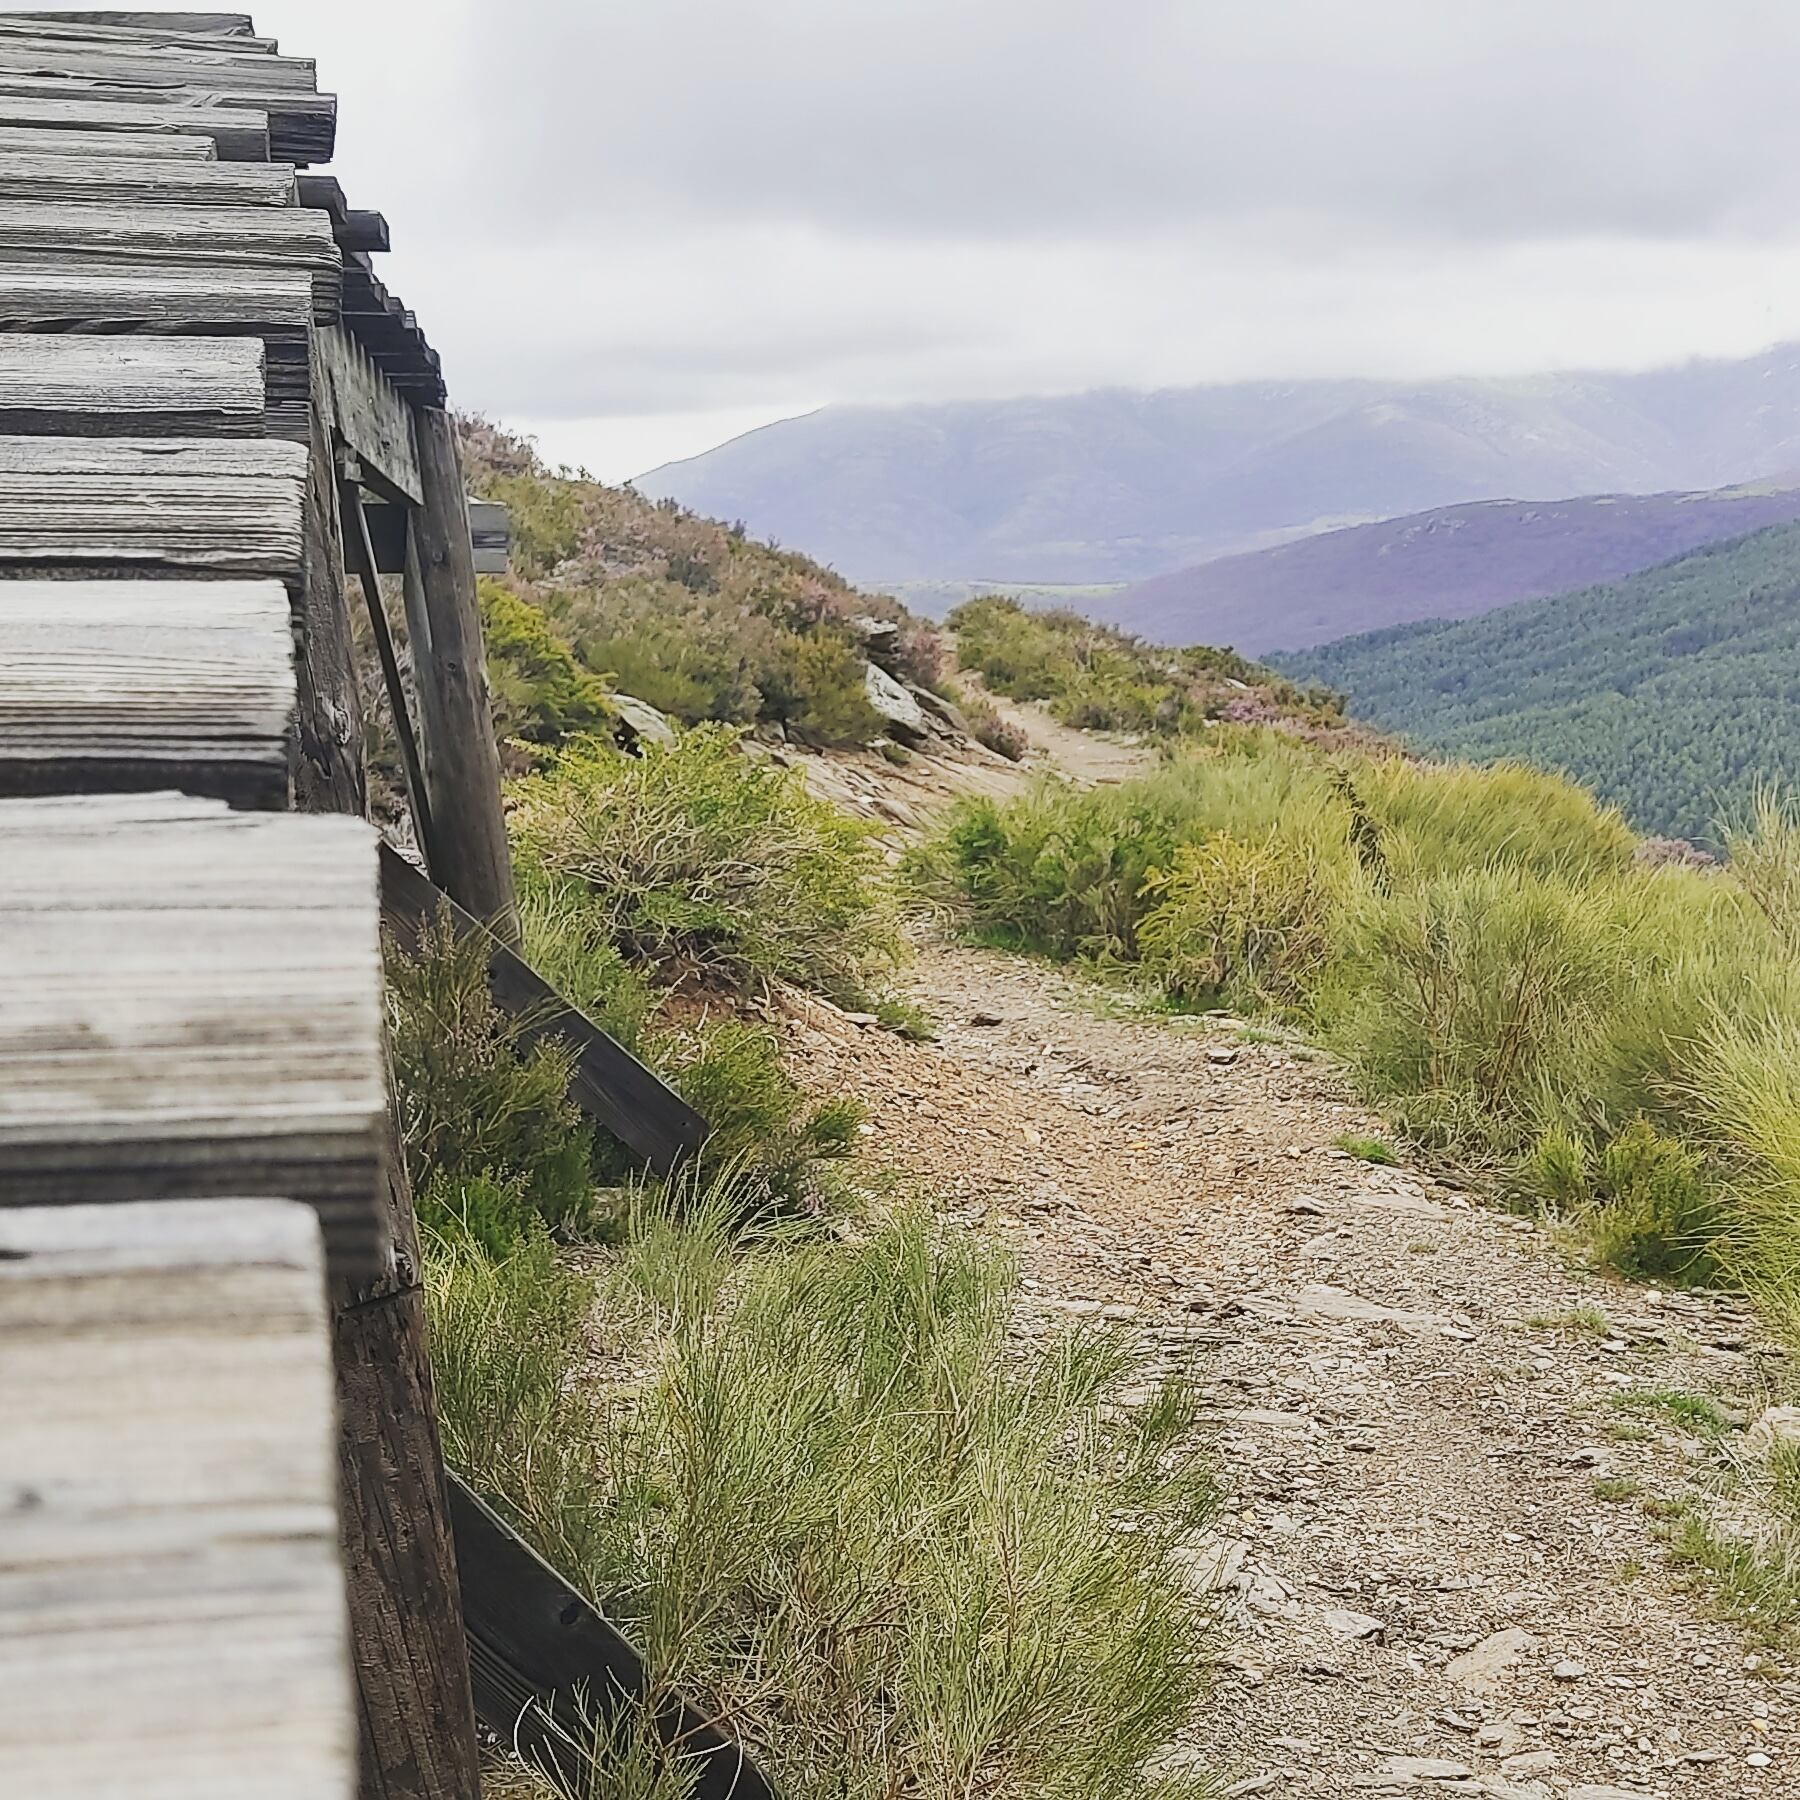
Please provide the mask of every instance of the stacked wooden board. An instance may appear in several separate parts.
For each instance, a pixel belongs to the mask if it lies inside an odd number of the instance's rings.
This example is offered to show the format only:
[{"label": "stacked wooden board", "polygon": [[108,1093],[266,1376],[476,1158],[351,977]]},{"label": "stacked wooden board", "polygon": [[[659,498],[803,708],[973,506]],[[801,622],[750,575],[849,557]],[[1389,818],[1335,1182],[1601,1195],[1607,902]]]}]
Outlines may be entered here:
[{"label": "stacked wooden board", "polygon": [[233,16],[0,16],[0,1359],[11,1398],[0,1420],[0,1792],[72,1800],[142,1794],[194,1800],[348,1800],[356,1785],[326,1275],[341,1293],[390,1268],[375,834],[361,818],[293,814],[296,604],[326,543],[310,525],[310,496],[338,473],[311,467],[317,335],[340,317],[345,254],[331,210],[301,204],[294,167],[329,154],[336,110],[307,60],[285,58]]}]

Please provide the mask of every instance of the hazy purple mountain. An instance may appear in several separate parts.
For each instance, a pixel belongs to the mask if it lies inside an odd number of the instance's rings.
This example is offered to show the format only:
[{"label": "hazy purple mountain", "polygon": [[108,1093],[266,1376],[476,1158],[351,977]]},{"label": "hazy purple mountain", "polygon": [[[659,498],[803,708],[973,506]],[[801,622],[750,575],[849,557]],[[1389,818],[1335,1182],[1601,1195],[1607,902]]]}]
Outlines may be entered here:
[{"label": "hazy purple mountain", "polygon": [[1787,345],[1741,362],[1697,362],[1664,371],[1405,383],[1348,380],[1259,383],[888,408],[834,407],[764,428],[640,478],[639,486],[811,553],[867,584],[921,580],[1062,583],[1123,582],[1328,529],[1506,495],[1641,494],[1716,488],[1770,476],[1800,476],[1800,346]]},{"label": "hazy purple mountain", "polygon": [[1229,645],[1248,655],[1306,648],[1349,635],[1428,618],[1466,619],[1512,603],[1620,579],[1712,543],[1800,518],[1800,491],[1756,489],[1646,495],[1604,495],[1545,502],[1499,500],[1470,503],[1317,535],[1266,550],[1213,560],[1082,601],[1083,610],[1156,641]]}]

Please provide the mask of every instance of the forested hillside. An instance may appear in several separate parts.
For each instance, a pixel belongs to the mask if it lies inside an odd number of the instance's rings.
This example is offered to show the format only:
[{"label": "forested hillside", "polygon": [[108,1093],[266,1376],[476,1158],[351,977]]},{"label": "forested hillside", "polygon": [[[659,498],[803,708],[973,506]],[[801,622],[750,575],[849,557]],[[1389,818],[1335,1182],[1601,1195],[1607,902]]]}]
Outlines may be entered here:
[{"label": "forested hillside", "polygon": [[1743,808],[1759,785],[1800,776],[1800,525],[1785,525],[1706,549],[1619,582],[1509,607],[1472,621],[1416,623],[1273,659],[1295,678],[1322,681],[1346,694],[1352,713],[1434,750],[1477,758],[1514,756],[1567,770],[1623,809],[1643,829],[1702,841],[1714,838],[1720,812]]},{"label": "forested hillside", "polygon": [[1087,611],[1159,642],[1228,644],[1247,655],[1301,649],[1349,635],[1427,619],[1474,617],[1507,605],[1623,578],[1701,547],[1800,517],[1800,492],[1775,488],[1734,488],[1720,491],[1591,495],[1562,500],[1486,500],[1319,534],[1262,551],[1203,563],[1080,602]]}]

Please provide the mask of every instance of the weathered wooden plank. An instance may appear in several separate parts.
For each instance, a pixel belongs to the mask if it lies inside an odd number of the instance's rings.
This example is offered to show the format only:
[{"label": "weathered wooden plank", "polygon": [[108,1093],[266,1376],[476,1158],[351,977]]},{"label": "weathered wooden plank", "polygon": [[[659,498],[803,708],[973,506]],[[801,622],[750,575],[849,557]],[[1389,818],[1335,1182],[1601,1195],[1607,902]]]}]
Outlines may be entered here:
[{"label": "weathered wooden plank", "polygon": [[268,429],[273,434],[305,441],[310,390],[312,276],[305,270],[219,268],[101,263],[0,262],[0,329],[17,332],[178,334],[257,337],[264,344]]},{"label": "weathered wooden plank", "polygon": [[269,1192],[307,1201],[318,1211],[334,1267],[352,1271],[380,1266],[385,1227],[378,1205],[386,1117],[373,831],[360,820],[234,811],[215,800],[153,794],[0,801],[0,1099],[0,1195],[10,1204],[67,1204]]},{"label": "weathered wooden plank", "polygon": [[233,572],[297,581],[302,569],[302,501],[307,472],[307,455],[300,445],[271,441],[163,441],[143,439],[106,440],[0,436],[0,567],[76,566]]},{"label": "weathered wooden plank", "polygon": [[256,40],[252,16],[244,13],[196,11],[66,10],[29,10],[16,15],[20,20],[74,26],[86,25],[124,32],[176,33],[204,36],[214,35],[273,44],[273,40]]},{"label": "weathered wooden plank", "polygon": [[464,908],[516,943],[518,924],[510,855],[500,795],[501,776],[488,687],[465,489],[453,420],[442,409],[422,408],[413,413],[424,504],[409,510],[404,596],[427,788],[436,832],[434,879]]},{"label": "weathered wooden plank", "polygon": [[655,1693],[639,1653],[582,1594],[568,1584],[461,1481],[452,1475],[450,1500],[478,1716],[489,1730],[572,1792],[584,1789],[592,1763],[591,1738],[626,1711],[653,1701],[656,1732],[688,1773],[694,1800],[774,1800],[774,1792],[739,1745],[719,1724],[665,1691]]},{"label": "weathered wooden plank", "polygon": [[366,351],[342,327],[323,327],[314,339],[317,362],[330,394],[332,425],[340,442],[358,458],[376,490],[386,498],[417,504],[424,498],[414,433],[413,411],[382,374]]},{"label": "weathered wooden plank", "polygon": [[159,263],[221,270],[237,267],[304,269],[312,275],[316,318],[325,323],[336,318],[339,309],[342,261],[327,218],[312,209],[270,206],[130,206],[12,201],[0,203],[0,260]]},{"label": "weathered wooden plank", "polygon": [[316,1223],[306,1209],[276,1198],[0,1210],[0,1363],[7,1390],[0,1416],[0,1461],[9,1501],[0,1576],[0,1790],[33,1800],[107,1800],[126,1794],[216,1800],[350,1800],[354,1779],[353,1718],[334,1501],[333,1401]]},{"label": "weathered wooden plank", "polygon": [[112,40],[61,35],[29,36],[0,31],[0,70],[157,87],[197,87],[216,95],[284,96],[274,104],[284,105],[288,94],[314,95],[317,91],[317,69],[314,59],[234,51],[228,46],[201,43],[168,48],[139,37]]},{"label": "weathered wooden plank", "polygon": [[267,162],[271,146],[269,115],[265,109],[249,106],[197,106],[183,102],[178,104],[134,102],[64,91],[51,84],[40,84],[17,91],[0,82],[0,127],[45,130],[111,131],[195,136],[212,143],[221,159]]},{"label": "weathered wooden plank", "polygon": [[290,601],[278,582],[0,581],[0,797],[168,789],[214,796],[244,807],[283,809],[290,799],[289,740],[295,701]]},{"label": "weathered wooden plank", "polygon": [[328,161],[335,141],[336,96],[297,89],[263,88],[227,76],[216,79],[210,76],[185,84],[175,82],[151,83],[138,79],[72,72],[50,76],[0,64],[0,93],[16,98],[83,103],[94,108],[135,109],[143,107],[208,110],[220,104],[257,110],[268,119],[268,150],[277,158],[303,164]]},{"label": "weathered wooden plank", "polygon": [[21,126],[0,128],[0,155],[63,156],[73,158],[104,157],[155,157],[205,163],[216,161],[216,150],[211,138],[173,133],[34,128]]},{"label": "weathered wooden plank", "polygon": [[45,433],[140,436],[260,436],[265,427],[264,346],[255,338],[139,338],[0,333],[0,434]]},{"label": "weathered wooden plank", "polygon": [[479,934],[489,950],[489,981],[496,1001],[506,1012],[531,1020],[530,1040],[559,1039],[574,1049],[578,1060],[568,1093],[581,1110],[661,1174],[673,1174],[702,1148],[709,1131],[705,1120],[651,1070],[565,1000],[514,951],[435,886],[391,846],[382,845],[380,855],[383,925],[403,949],[416,949],[422,930],[444,917],[461,936]]},{"label": "weathered wooden plank", "polygon": [[334,237],[344,251],[385,252],[391,248],[389,227],[385,217],[378,212],[350,208],[341,185],[334,177],[305,175],[297,179],[299,204],[326,211],[332,217]]},{"label": "weathered wooden plank", "polygon": [[147,205],[200,206],[292,206],[295,200],[294,171],[290,164],[224,163],[162,156],[130,157],[108,153],[102,157],[10,152],[0,156],[0,202],[39,202],[93,204],[124,209]]}]

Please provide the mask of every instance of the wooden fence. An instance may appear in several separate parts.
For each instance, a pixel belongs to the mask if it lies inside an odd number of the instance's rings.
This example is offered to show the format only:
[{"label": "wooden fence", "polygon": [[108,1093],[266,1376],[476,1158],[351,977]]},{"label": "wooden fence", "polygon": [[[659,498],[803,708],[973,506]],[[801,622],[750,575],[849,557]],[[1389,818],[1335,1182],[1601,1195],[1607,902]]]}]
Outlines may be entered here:
[{"label": "wooden fence", "polygon": [[[459,931],[485,934],[496,997],[576,1044],[575,1100],[660,1172],[696,1150],[705,1124],[652,1074],[551,992],[520,957],[474,579],[503,556],[503,519],[469,510],[438,356],[373,270],[389,228],[308,166],[330,159],[337,108],[313,68],[231,13],[38,12],[0,15],[0,1381],[0,1791],[46,1800],[385,1797],[470,1800],[478,1793],[476,1718],[549,1766],[569,1758],[568,1729],[646,1692],[631,1648],[466,1491],[446,1485],[433,1410],[416,1224],[388,1087],[378,931],[407,940],[441,907]],[[348,570],[355,574],[383,668],[423,869],[377,841],[368,813]],[[709,1795],[768,1792],[724,1732],[673,1700],[652,1710]],[[404,683],[382,576],[398,575],[412,677]]]}]

